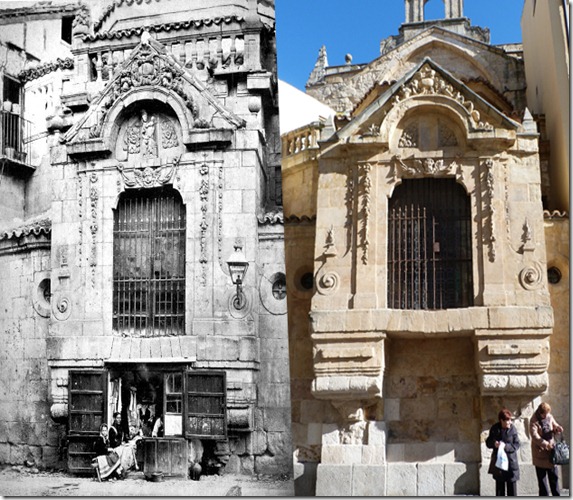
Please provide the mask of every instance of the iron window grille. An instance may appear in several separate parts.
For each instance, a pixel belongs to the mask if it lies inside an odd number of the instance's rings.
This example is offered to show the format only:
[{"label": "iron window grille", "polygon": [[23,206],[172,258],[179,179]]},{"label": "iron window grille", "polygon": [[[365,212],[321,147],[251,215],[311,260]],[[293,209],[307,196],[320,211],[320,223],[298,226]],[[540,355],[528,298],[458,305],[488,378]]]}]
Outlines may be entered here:
[{"label": "iron window grille", "polygon": [[114,266],[113,325],[115,330],[128,335],[141,336],[184,335],[185,309],[185,210],[180,196],[173,188],[165,187],[155,189],[127,192],[122,195],[114,215]]},{"label": "iron window grille", "polygon": [[388,248],[388,306],[393,309],[414,309],[433,310],[469,307],[473,305],[472,259],[471,244],[471,213],[470,200],[462,186],[453,179],[407,179],[397,186],[389,203]]}]

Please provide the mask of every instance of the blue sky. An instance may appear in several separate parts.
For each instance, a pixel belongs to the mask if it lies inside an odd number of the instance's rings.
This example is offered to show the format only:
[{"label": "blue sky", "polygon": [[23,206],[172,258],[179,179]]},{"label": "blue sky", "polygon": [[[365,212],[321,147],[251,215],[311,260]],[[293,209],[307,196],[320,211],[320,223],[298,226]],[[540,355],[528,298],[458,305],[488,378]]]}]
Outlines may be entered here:
[{"label": "blue sky", "polygon": [[[368,62],[379,56],[379,42],[390,35],[397,35],[399,26],[405,21],[404,0],[276,0],[278,70],[279,78],[302,90],[315,63],[320,47],[326,45],[329,65],[344,65],[346,53],[352,54],[354,63]],[[491,43],[496,44],[521,42],[520,21],[524,0],[464,0],[464,15],[472,20],[472,25],[491,28]],[[444,5],[442,0],[430,0],[426,6],[426,18],[443,17]]]}]

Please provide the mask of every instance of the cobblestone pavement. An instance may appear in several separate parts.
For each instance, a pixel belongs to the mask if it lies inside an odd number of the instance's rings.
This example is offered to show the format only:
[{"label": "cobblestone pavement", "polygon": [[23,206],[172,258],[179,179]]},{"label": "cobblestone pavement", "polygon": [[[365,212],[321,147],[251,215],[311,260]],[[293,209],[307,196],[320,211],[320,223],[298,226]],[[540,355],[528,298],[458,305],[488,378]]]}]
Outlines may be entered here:
[{"label": "cobblestone pavement", "polygon": [[268,496],[289,497],[294,495],[294,484],[292,480],[279,480],[268,477],[255,477],[235,475],[211,476],[203,476],[200,481],[195,481],[180,479],[166,479],[162,482],[156,483],[146,481],[142,472],[133,472],[124,480],[99,482],[92,477],[79,477],[61,472],[40,471],[36,469],[17,466],[4,468],[0,473],[0,493],[3,497],[20,496],[32,497],[45,496],[70,496],[74,497],[91,496],[144,496],[151,497],[174,496]]}]

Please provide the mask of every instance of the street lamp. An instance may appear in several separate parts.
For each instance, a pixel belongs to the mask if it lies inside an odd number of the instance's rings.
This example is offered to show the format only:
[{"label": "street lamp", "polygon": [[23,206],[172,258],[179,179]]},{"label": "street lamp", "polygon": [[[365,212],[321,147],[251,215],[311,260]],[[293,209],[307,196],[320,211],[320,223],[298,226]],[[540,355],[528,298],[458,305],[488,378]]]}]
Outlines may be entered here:
[{"label": "street lamp", "polygon": [[227,260],[227,264],[229,268],[230,274],[233,284],[235,284],[237,288],[237,292],[233,299],[233,305],[235,309],[242,310],[246,304],[246,298],[242,288],[245,275],[249,265],[243,252],[241,244],[235,244],[234,246],[235,250]]}]

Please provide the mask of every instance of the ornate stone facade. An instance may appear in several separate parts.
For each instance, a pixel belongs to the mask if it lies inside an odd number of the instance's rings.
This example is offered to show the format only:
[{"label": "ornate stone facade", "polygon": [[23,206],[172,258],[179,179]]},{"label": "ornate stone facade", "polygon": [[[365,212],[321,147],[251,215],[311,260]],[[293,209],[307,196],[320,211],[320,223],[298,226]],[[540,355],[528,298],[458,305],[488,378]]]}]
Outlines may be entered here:
[{"label": "ornate stone facade", "polygon": [[[147,407],[152,396],[143,394],[141,382],[151,372],[165,381],[152,386],[165,397],[153,400],[158,415],[163,410],[170,439],[181,440],[189,462],[202,459],[195,453],[200,447],[207,469],[250,474],[288,474],[291,469],[290,406],[286,311],[284,253],[282,209],[275,184],[280,154],[274,46],[274,7],[272,2],[212,0],[197,10],[181,1],[161,0],[150,2],[116,2],[100,16],[85,5],[76,13],[72,28],[71,58],[25,70],[20,76],[32,87],[50,76],[47,71],[66,72],[61,87],[53,90],[56,98],[67,106],[65,120],[53,120],[41,144],[35,144],[40,161],[25,190],[38,194],[49,214],[48,244],[43,229],[32,230],[30,236],[41,240],[37,262],[29,264],[30,308],[35,307],[25,322],[2,323],[7,337],[20,327],[23,337],[40,337],[36,350],[45,361],[41,371],[44,418],[57,431],[42,435],[46,449],[69,443],[59,456],[36,454],[38,465],[53,466],[61,460],[72,470],[83,471],[81,434],[74,433],[79,408],[71,395],[80,381],[103,374],[104,385],[91,388],[108,394],[94,410],[99,419],[111,421],[113,410],[128,411],[126,388],[138,388],[137,403]],[[193,397],[185,393],[179,403],[167,402],[173,373],[183,375],[183,388],[192,394],[191,381],[195,374],[224,381],[221,390],[210,389],[210,397],[223,402],[208,411],[190,407]],[[238,238],[248,266],[241,288],[246,306],[235,308],[237,289],[226,265]],[[133,294],[141,267],[154,269],[146,279],[158,282],[155,299],[140,299],[153,291],[150,284]],[[16,463],[7,437],[0,437],[0,462]],[[137,325],[143,310],[136,306],[156,315],[154,333]],[[12,230],[0,235],[0,242],[20,239],[20,232]],[[166,326],[177,308],[181,324],[168,332]],[[0,270],[15,263],[19,257],[1,255]],[[144,234],[150,220],[157,224],[151,240]],[[186,446],[202,432],[204,447]],[[3,293],[2,307],[12,303],[15,296]],[[15,427],[10,443],[25,439]],[[215,412],[219,420],[209,420],[198,415]],[[121,326],[130,314],[133,320],[131,329]],[[120,292],[119,279],[131,283]],[[37,178],[50,187],[42,193]],[[27,394],[19,404],[33,405]],[[171,290],[183,282],[179,296]],[[81,432],[97,432],[97,424]],[[171,276],[183,268],[181,279]],[[1,414],[2,427],[10,416]],[[26,21],[24,11],[16,22]],[[130,312],[122,312],[129,302]]]},{"label": "ornate stone facade", "polygon": [[[301,283],[290,278],[288,291],[293,387],[293,430],[299,494],[336,495],[423,495],[488,494],[494,482],[486,475],[490,452],[483,443],[501,405],[514,412],[522,443],[522,470],[529,469],[527,423],[534,407],[551,386],[550,355],[554,318],[546,272],[549,251],[545,239],[537,130],[525,106],[523,60],[466,36],[461,2],[446,1],[446,19],[422,27],[424,1],[407,0],[406,23],[400,28],[401,38],[378,59],[351,72],[329,68],[315,71],[306,91],[340,112],[334,122],[320,126],[321,140],[312,147],[287,149],[311,132],[301,129],[284,137],[283,180],[286,223],[287,275],[293,277],[312,272],[315,287],[301,294]],[[448,305],[426,305],[440,284],[424,270],[426,253],[441,261],[467,243],[468,267],[462,272],[451,261],[447,289],[458,294]],[[426,212],[445,202],[453,215],[455,194],[468,206],[467,227],[448,236],[440,232],[447,219],[434,214],[433,225],[425,225]],[[419,199],[430,197],[433,189],[441,200],[414,211]],[[335,234],[338,252],[330,252]],[[403,195],[408,203],[395,208]],[[327,59],[324,49],[317,64]],[[534,482],[525,486],[535,492]],[[462,299],[464,288],[471,291]]]}]

